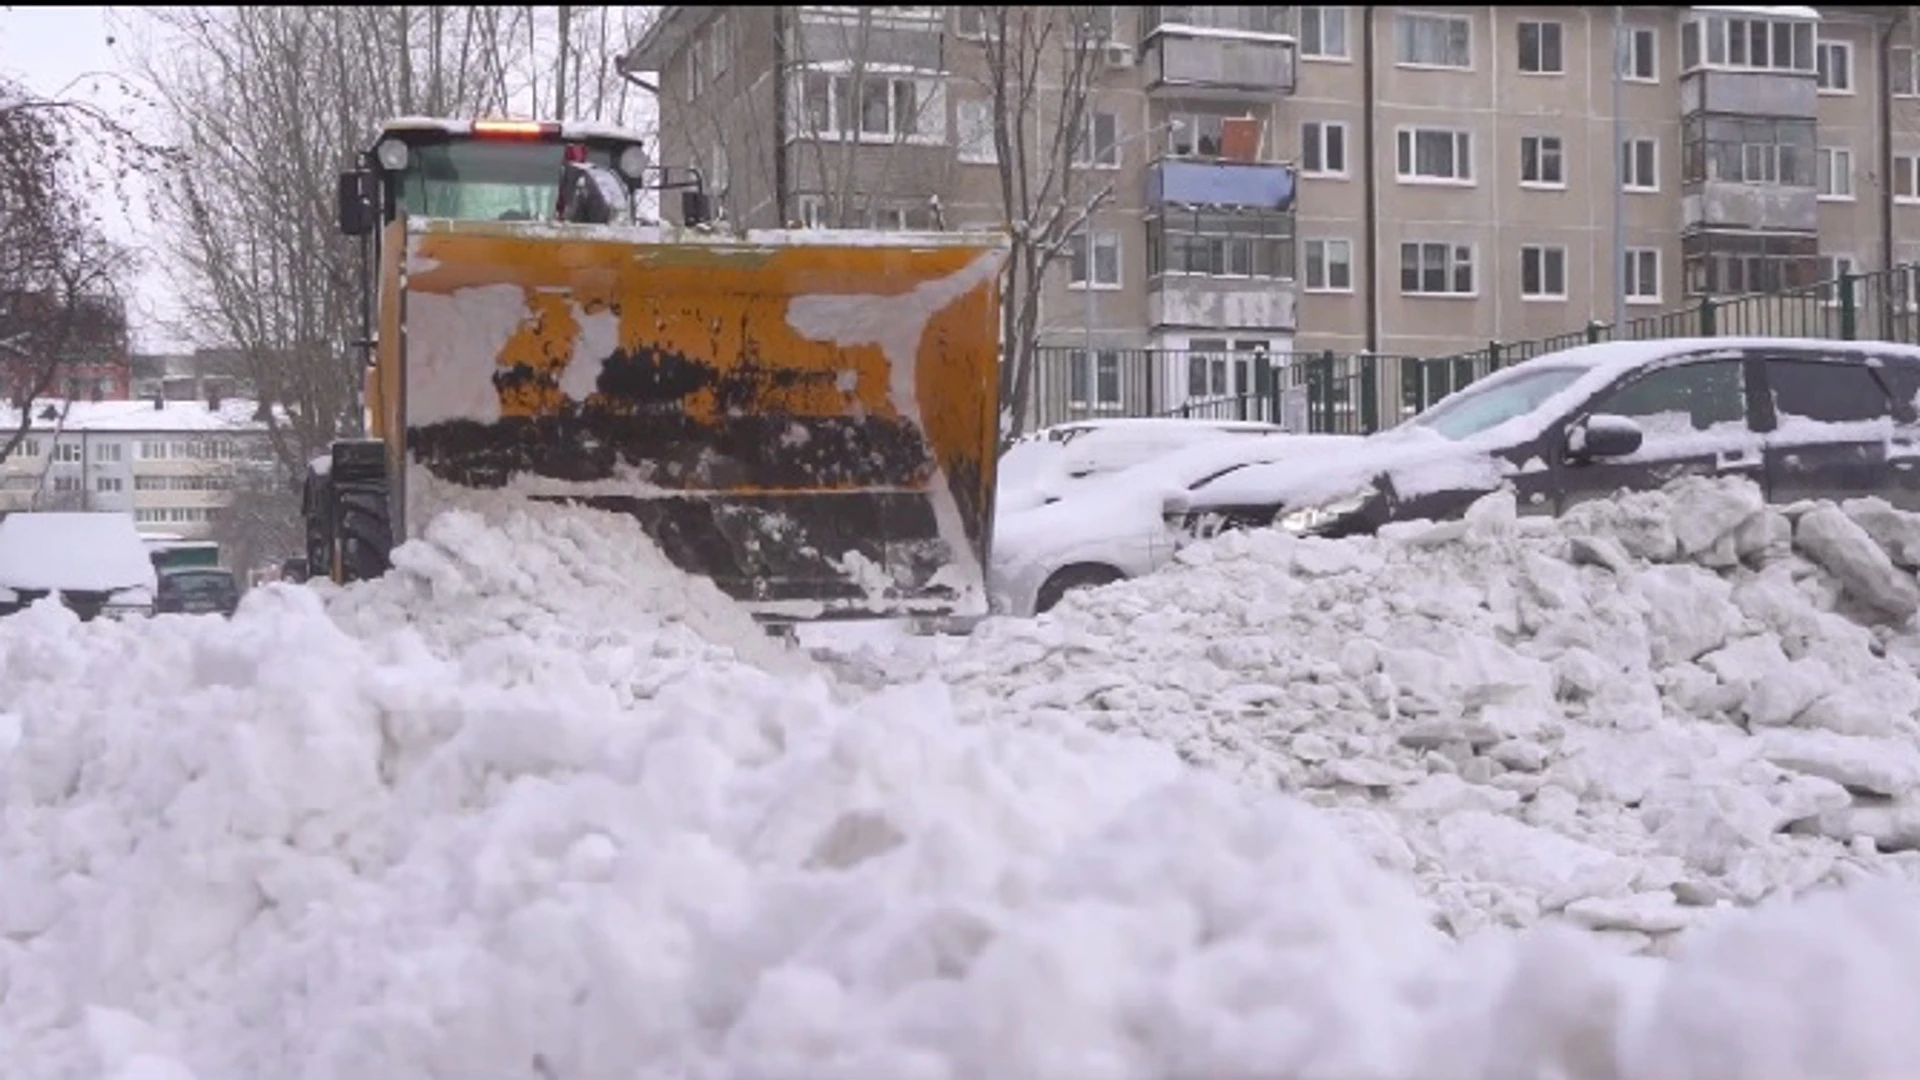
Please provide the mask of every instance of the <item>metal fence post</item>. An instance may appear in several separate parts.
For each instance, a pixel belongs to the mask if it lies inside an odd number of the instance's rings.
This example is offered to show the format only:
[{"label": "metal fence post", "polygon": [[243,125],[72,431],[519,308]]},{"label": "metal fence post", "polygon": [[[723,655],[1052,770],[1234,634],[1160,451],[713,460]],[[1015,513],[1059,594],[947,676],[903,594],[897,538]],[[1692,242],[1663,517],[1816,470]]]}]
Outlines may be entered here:
[{"label": "metal fence post", "polygon": [[1607,340],[1610,335],[1606,332],[1610,329],[1610,325],[1598,319],[1588,321],[1586,328],[1586,341],[1590,344],[1595,344]]},{"label": "metal fence post", "polygon": [[1700,336],[1707,337],[1717,336],[1717,308],[1712,296],[1703,296],[1700,301],[1699,314],[1699,328]]},{"label": "metal fence post", "polygon": [[1840,339],[1849,341],[1858,339],[1858,314],[1856,284],[1857,276],[1850,271],[1841,275],[1839,279]]},{"label": "metal fence post", "polygon": [[1320,393],[1318,404],[1320,416],[1319,432],[1329,433],[1336,430],[1336,410],[1333,392],[1335,368],[1335,355],[1331,348],[1323,351],[1317,362]]},{"label": "metal fence post", "polygon": [[1377,364],[1376,358],[1371,353],[1362,353],[1359,358],[1360,398],[1360,420],[1362,433],[1370,434],[1381,429],[1382,425],[1379,413],[1379,396]]},{"label": "metal fence post", "polygon": [[1491,373],[1500,370],[1503,360],[1501,343],[1497,340],[1490,340],[1486,351],[1487,361],[1487,372]]}]

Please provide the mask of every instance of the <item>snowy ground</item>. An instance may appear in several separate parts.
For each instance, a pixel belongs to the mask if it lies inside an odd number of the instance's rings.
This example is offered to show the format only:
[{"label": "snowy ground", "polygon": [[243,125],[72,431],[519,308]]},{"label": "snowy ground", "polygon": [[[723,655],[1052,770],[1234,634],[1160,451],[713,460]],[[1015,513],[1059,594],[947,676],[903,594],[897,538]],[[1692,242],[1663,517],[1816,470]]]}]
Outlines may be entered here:
[{"label": "snowy ground", "polygon": [[370,586],[255,589],[237,617],[83,623],[49,603],[0,624],[0,1035],[9,1077],[99,1077],[1016,1078],[1878,1078],[1920,1069],[1920,840],[1918,519],[1866,504],[1765,509],[1745,488],[1700,484],[1535,524],[1485,502],[1467,525],[1402,527],[1378,541],[1293,541],[1273,533],[1230,535],[1161,575],[1076,596],[1042,620],[988,622],[971,639],[841,640],[825,664],[773,644],[710,589],[670,572],[630,523],[542,507],[530,516],[445,515]]}]

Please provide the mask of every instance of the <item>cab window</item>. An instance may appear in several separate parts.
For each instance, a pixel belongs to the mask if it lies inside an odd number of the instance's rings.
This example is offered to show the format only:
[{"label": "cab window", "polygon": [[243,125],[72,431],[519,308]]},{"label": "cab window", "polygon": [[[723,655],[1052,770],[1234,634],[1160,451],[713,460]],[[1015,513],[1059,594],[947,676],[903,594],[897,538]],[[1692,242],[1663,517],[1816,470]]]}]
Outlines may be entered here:
[{"label": "cab window", "polygon": [[1626,416],[1637,421],[1648,436],[1687,434],[1729,424],[1746,425],[1744,362],[1739,359],[1719,359],[1680,364],[1657,369],[1605,391],[1590,402],[1588,413]]}]

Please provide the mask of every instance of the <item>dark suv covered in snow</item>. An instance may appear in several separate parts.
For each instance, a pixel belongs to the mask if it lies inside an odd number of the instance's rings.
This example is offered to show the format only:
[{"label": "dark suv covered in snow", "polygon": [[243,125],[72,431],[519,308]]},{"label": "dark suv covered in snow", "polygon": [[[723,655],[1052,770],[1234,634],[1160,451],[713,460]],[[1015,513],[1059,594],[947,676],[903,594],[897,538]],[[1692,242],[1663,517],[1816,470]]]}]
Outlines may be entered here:
[{"label": "dark suv covered in snow", "polygon": [[1683,475],[1744,475],[1756,481],[1771,502],[1878,495],[1901,508],[1920,510],[1920,347],[1877,342],[1758,338],[1705,338],[1603,343],[1543,355],[1479,380],[1399,426],[1332,454],[1290,458],[1283,463],[1238,469],[1166,501],[1165,518],[1184,540],[1229,528],[1277,525],[1295,533],[1331,536],[1367,533],[1390,521],[1456,517],[1482,495],[1510,485],[1523,513],[1557,514],[1582,501],[1633,489],[1652,489]]}]

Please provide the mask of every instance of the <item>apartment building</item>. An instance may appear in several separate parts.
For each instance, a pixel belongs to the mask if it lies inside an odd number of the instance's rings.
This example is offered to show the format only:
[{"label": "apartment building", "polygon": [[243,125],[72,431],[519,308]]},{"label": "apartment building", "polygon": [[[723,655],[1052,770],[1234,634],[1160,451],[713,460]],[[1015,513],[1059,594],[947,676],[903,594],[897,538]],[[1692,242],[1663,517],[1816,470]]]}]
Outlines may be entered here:
[{"label": "apartment building", "polygon": [[[1042,298],[1044,343],[1092,349],[1075,360],[1074,395],[1098,406],[1141,408],[1112,349],[1193,350],[1151,378],[1149,406],[1251,389],[1255,350],[1445,355],[1675,308],[1701,296],[1762,291],[1920,259],[1920,69],[1901,7],[1162,7],[1058,8],[1102,29],[1101,67],[1090,94],[1089,170],[1112,177],[1115,195],[1059,270]],[[978,40],[983,8],[671,7],[622,63],[659,79],[662,162],[700,165],[735,224],[952,229],[1003,222]]]},{"label": "apartment building", "polygon": [[[125,401],[109,402],[42,400],[30,407],[30,427],[13,452],[0,462],[0,513],[29,510],[127,511],[142,532],[163,532],[190,539],[208,538],[220,511],[229,504],[242,469],[271,465],[272,453],[256,404],[250,401]],[[0,431],[19,431],[20,412],[0,406]]]}]

